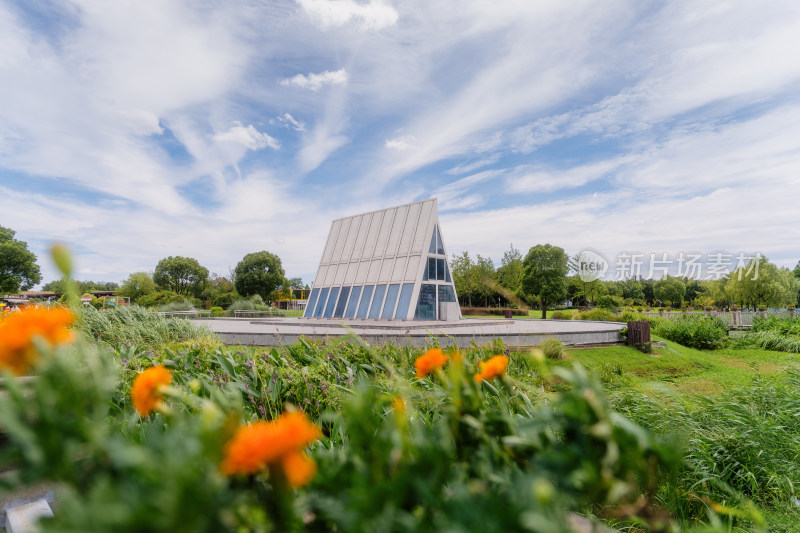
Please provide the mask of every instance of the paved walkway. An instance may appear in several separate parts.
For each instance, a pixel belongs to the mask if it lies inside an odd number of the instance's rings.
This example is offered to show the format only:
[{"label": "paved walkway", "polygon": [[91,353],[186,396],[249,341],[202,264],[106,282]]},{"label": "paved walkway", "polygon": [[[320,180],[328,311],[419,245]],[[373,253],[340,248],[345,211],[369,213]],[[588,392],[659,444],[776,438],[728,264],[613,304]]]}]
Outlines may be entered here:
[{"label": "paved walkway", "polygon": [[270,346],[296,343],[301,336],[311,340],[325,340],[339,338],[352,334],[357,335],[370,344],[394,343],[399,345],[424,346],[431,336],[438,337],[444,345],[470,346],[474,342],[481,346],[500,338],[507,347],[524,348],[535,346],[550,337],[557,338],[567,345],[586,345],[609,344],[619,342],[619,330],[624,327],[623,323],[561,320],[548,320],[522,319],[516,320],[491,318],[465,319],[455,322],[423,321],[349,320],[287,318],[205,318],[192,320],[196,323],[204,325],[219,335],[225,343],[231,345]]}]

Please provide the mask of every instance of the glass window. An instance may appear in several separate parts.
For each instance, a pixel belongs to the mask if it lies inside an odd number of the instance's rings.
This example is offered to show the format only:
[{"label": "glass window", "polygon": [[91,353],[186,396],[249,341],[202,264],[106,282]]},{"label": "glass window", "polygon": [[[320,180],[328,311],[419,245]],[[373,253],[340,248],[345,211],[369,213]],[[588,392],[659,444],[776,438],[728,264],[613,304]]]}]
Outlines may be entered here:
[{"label": "glass window", "polygon": [[436,253],[436,229],[434,228],[430,245],[429,249],[429,253],[434,254],[432,253]]},{"label": "glass window", "polygon": [[374,285],[368,285],[364,287],[363,294],[362,294],[356,317],[360,319],[366,318],[368,312],[370,300],[374,289]]},{"label": "glass window", "polygon": [[395,306],[400,287],[400,284],[391,284],[388,288],[385,302],[381,316],[382,319],[392,319],[394,315]]},{"label": "glass window", "polygon": [[344,314],[345,309],[351,288],[352,287],[343,287],[336,306],[333,317],[336,318],[342,318]]},{"label": "glass window", "polygon": [[445,260],[443,259],[436,259],[437,267],[437,275],[436,279],[439,280],[444,281],[445,279]]},{"label": "glass window", "polygon": [[386,289],[386,284],[381,284],[376,286],[375,293],[372,304],[370,308],[369,317],[371,319],[377,319],[380,314],[381,307]]},{"label": "glass window", "polygon": [[407,283],[402,285],[397,310],[395,314],[395,319],[402,320],[406,319],[413,291],[414,283]]},{"label": "glass window", "polygon": [[449,270],[449,264],[448,266],[446,259],[444,264],[445,270],[445,281],[449,283],[452,281],[451,278]]},{"label": "glass window", "polygon": [[317,318],[321,317],[323,313],[325,303],[327,299],[329,291],[329,288],[322,288],[314,313],[314,317]]},{"label": "glass window", "polygon": [[314,308],[319,292],[319,288],[316,288],[311,291],[311,295],[309,297],[304,315],[305,318],[309,318],[313,316]]},{"label": "glass window", "polygon": [[436,320],[436,285],[430,284],[422,284],[421,286],[418,304],[416,309],[415,318],[417,320]]},{"label": "glass window", "polygon": [[450,285],[438,285],[438,296],[439,302],[456,302],[454,288]]},{"label": "glass window", "polygon": [[427,275],[427,279],[432,280],[436,280],[436,259],[431,257],[428,260]]},{"label": "glass window", "polygon": [[335,287],[331,289],[329,298],[324,311],[323,318],[330,318],[332,317],[335,306],[340,289],[339,287]]},{"label": "glass window", "polygon": [[440,232],[438,226],[436,226],[435,233],[436,233],[437,241],[437,246],[436,253],[439,254],[444,255],[444,250]]},{"label": "glass window", "polygon": [[358,286],[352,288],[352,290],[344,317],[347,318],[354,318],[355,316],[357,306],[362,287]]}]

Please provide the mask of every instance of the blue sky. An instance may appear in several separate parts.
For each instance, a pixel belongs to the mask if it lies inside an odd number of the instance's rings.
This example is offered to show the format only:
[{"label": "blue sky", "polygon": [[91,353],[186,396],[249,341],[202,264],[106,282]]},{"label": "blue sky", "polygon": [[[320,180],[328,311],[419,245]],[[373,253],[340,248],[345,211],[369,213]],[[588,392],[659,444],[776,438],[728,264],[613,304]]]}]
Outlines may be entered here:
[{"label": "blue sky", "polygon": [[780,265],[794,267],[800,253],[800,3],[732,1],[403,1],[307,0],[263,2],[0,0],[0,225],[15,229],[39,256],[45,282],[57,277],[45,254],[50,242],[63,241],[74,247],[79,279],[121,281],[134,271],[152,271],[159,259],[173,254],[195,257],[211,271],[225,276],[246,253],[265,249],[280,255],[288,275],[312,281],[332,219],[436,196],[448,252],[470,251],[499,260],[511,244],[522,250],[547,241],[573,253],[588,246],[612,258],[618,253],[761,252]]}]

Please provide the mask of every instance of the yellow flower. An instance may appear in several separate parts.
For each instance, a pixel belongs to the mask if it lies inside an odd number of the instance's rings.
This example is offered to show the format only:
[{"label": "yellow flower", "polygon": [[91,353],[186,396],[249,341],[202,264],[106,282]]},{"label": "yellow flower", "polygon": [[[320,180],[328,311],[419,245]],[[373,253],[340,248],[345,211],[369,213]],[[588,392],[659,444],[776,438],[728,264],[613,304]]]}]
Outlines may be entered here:
[{"label": "yellow flower", "polygon": [[443,367],[448,360],[448,356],[443,353],[439,348],[432,348],[424,354],[416,359],[414,365],[416,369],[416,377],[421,378]]},{"label": "yellow flower", "polygon": [[134,409],[143,417],[147,416],[156,408],[161,404],[163,396],[163,388],[167,386],[171,383],[171,372],[162,366],[154,366],[142,372],[135,378],[131,391],[131,397]]},{"label": "yellow flower", "polygon": [[315,462],[302,452],[304,448],[321,437],[321,431],[319,427],[308,420],[302,412],[286,412],[273,422],[258,421],[238,429],[225,447],[224,457],[219,469],[226,475],[241,474],[255,474],[274,462],[280,465],[291,487],[299,487],[309,482],[316,470]]},{"label": "yellow flower", "polygon": [[69,326],[75,321],[75,316],[69,309],[60,307],[50,309],[44,308],[26,307],[20,312],[11,314],[0,320],[0,370],[7,368],[16,375],[26,374],[31,370],[41,356],[34,343],[34,339],[38,338],[53,346],[71,343],[75,337]]},{"label": "yellow flower", "polygon": [[497,355],[484,362],[479,362],[479,368],[480,372],[475,374],[474,377],[476,382],[480,383],[485,380],[490,380],[505,373],[508,363],[508,357],[503,355]]}]

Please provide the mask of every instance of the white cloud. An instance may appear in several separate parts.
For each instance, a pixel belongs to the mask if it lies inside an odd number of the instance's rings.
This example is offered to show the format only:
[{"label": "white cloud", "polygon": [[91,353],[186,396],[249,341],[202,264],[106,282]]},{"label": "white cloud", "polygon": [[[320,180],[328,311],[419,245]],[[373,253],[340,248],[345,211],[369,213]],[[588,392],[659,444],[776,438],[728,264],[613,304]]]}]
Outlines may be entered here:
[{"label": "white cloud", "polygon": [[307,75],[302,74],[298,74],[291,78],[281,80],[280,84],[286,86],[295,86],[313,91],[317,91],[326,86],[333,86],[346,84],[348,80],[348,75],[345,69],[342,68],[336,71],[325,71],[319,74],[311,73]]},{"label": "white cloud", "polygon": [[416,143],[417,139],[412,135],[405,135],[390,139],[385,140],[385,147],[394,150],[403,151],[417,148]]},{"label": "white cloud", "polygon": [[358,3],[352,0],[296,0],[307,14],[322,28],[343,26],[352,20],[356,21],[361,28],[368,30],[379,30],[394,25],[397,21],[399,16],[396,10],[383,2],[373,0],[367,3]]},{"label": "white cloud", "polygon": [[261,133],[252,125],[245,127],[239,122],[235,122],[233,126],[227,131],[216,133],[213,137],[214,141],[221,143],[227,143],[238,144],[249,150],[260,150],[267,147],[279,150],[280,144],[276,139],[265,133]]},{"label": "white cloud", "polygon": [[297,120],[289,113],[285,113],[277,117],[277,119],[284,127],[288,127],[296,131],[301,132],[305,132],[305,124]]},{"label": "white cloud", "polygon": [[120,122],[126,124],[134,134],[143,136],[152,135],[160,135],[164,131],[160,124],[158,116],[150,112],[141,110],[120,111]]}]

